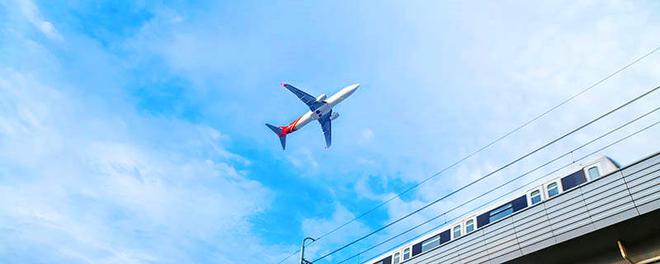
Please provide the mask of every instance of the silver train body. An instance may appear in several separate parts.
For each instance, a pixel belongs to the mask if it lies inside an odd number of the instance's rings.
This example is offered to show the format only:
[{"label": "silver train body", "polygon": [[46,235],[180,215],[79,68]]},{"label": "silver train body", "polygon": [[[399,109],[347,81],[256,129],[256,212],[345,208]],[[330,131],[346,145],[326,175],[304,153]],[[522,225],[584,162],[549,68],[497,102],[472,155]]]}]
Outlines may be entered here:
[{"label": "silver train body", "polygon": [[406,262],[423,253],[431,251],[443,245],[510,216],[523,209],[535,206],[545,201],[556,197],[571,189],[618,170],[619,166],[608,157],[602,157],[590,162],[574,166],[561,173],[555,174],[541,180],[532,188],[522,190],[507,198],[491,204],[487,209],[479,211],[466,215],[459,220],[430,232],[380,256],[365,263],[374,264],[398,264]]}]

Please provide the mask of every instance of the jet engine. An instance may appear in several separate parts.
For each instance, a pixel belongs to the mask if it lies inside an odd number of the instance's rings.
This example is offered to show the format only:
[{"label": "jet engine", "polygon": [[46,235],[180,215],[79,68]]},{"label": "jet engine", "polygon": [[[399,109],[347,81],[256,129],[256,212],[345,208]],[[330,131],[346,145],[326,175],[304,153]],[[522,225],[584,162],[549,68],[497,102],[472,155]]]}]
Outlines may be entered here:
[{"label": "jet engine", "polygon": [[320,95],[315,99],[320,102],[321,101],[325,100],[327,97],[325,94],[322,94]]},{"label": "jet engine", "polygon": [[339,114],[337,112],[333,112],[330,118],[332,120],[334,120],[339,117]]}]

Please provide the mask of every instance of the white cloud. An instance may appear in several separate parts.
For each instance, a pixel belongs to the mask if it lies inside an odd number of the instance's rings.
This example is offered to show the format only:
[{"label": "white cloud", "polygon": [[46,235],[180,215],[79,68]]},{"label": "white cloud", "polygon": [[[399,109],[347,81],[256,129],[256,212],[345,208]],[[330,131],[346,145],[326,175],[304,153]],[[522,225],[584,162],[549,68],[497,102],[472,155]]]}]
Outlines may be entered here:
[{"label": "white cloud", "polygon": [[289,162],[294,166],[300,170],[314,170],[319,169],[320,165],[315,156],[308,148],[304,147],[300,147],[290,150],[290,153],[285,154]]},{"label": "white cloud", "polygon": [[[83,35],[73,35],[65,50],[51,50],[52,44],[34,38],[29,31],[10,31],[0,48],[12,54],[12,60],[0,62],[0,221],[0,257],[3,261],[19,263],[45,262],[54,263],[247,263],[257,259],[273,263],[292,247],[264,243],[252,230],[251,218],[269,208],[274,195],[270,189],[250,178],[251,161],[225,148],[225,143],[231,143],[230,137],[214,128],[201,124],[194,124],[172,117],[151,116],[135,110],[134,102],[122,87],[131,74],[115,56]],[[60,35],[53,25],[42,18],[37,7],[31,1],[21,1],[19,17],[13,17],[11,26],[23,24],[33,25],[49,38],[59,39]]]},{"label": "white cloud", "polygon": [[[419,10],[419,6],[405,5],[403,14],[411,14],[405,19],[406,27],[413,30],[413,53],[418,51],[424,54],[400,63],[388,62],[410,70],[415,79],[406,84],[416,89],[394,91],[396,103],[381,102],[369,108],[369,113],[378,112],[377,106],[413,109],[418,111],[391,111],[382,124],[370,124],[379,134],[379,144],[374,144],[385,166],[393,166],[412,173],[395,173],[395,179],[411,183],[418,182],[550,107],[609,74],[659,45],[660,36],[648,33],[660,31],[660,24],[647,4],[613,1],[603,5],[592,2],[532,4],[513,8],[500,3],[479,7],[464,5],[455,6],[444,4]],[[660,53],[657,53],[572,102],[480,154],[424,184],[411,199],[395,200],[387,205],[391,220],[445,194],[494,170],[502,165],[637,95],[658,85]],[[651,109],[660,97],[657,93],[633,106],[503,171],[431,208],[422,219],[426,219],[488,190],[622,123],[626,120]],[[652,131],[603,152],[626,164],[656,151],[659,143]],[[545,168],[468,206],[474,208],[549,171]],[[355,193],[377,200],[381,197],[362,182],[358,182]],[[406,126],[412,127],[403,138],[400,131],[390,126],[392,120],[404,120]],[[448,10],[458,17],[448,16],[447,20],[435,19],[438,10]],[[453,36],[447,33],[448,27],[460,27],[461,32]],[[415,103],[403,106],[410,90]],[[446,77],[455,67],[461,70],[455,77]],[[420,220],[411,220],[402,225],[409,227]],[[420,176],[418,168],[431,168]],[[596,149],[596,143],[579,154]],[[394,74],[381,73],[390,80]],[[632,127],[642,128],[643,122]],[[460,87],[448,87],[456,82]],[[458,42],[456,47],[446,43]],[[398,71],[396,76],[407,76]],[[414,108],[415,104],[426,107]],[[567,158],[558,163],[568,162]]]},{"label": "white cloud", "polygon": [[[314,238],[326,233],[338,226],[354,218],[356,216],[342,205],[338,203],[336,203],[332,215],[328,218],[313,218],[305,219],[302,223],[302,229],[303,233]],[[309,260],[317,258],[321,255],[326,253],[330,250],[335,248],[347,240],[354,239],[370,230],[365,225],[359,221],[355,221],[348,229],[338,233],[334,233],[322,238],[317,242],[311,245],[305,253],[311,256]],[[324,261],[338,261],[342,258],[336,258],[335,256],[331,256]]]},{"label": "white cloud", "polygon": [[[93,103],[65,88],[73,84],[57,83],[44,83],[30,73],[3,67],[0,71],[0,167],[0,233],[3,239],[0,243],[0,257],[10,262],[123,263],[162,262],[166,263],[201,262],[244,263],[252,259],[275,255],[251,231],[250,217],[261,212],[269,206],[270,190],[253,180],[235,166],[249,166],[249,161],[222,148],[220,133],[212,128],[180,121],[140,115],[131,110],[131,106],[114,103],[111,108],[103,102]],[[193,252],[200,246],[206,249],[206,254],[200,255]]]},{"label": "white cloud", "polygon": [[[221,93],[224,101],[208,112],[230,120],[247,137],[278,147],[269,131],[262,133],[244,129],[272,116],[279,105],[268,100],[255,112],[255,104],[242,104],[243,100],[270,98],[271,91],[262,84],[295,72],[308,82],[327,82],[327,75],[334,79],[364,78],[361,94],[352,97],[335,130],[335,147],[321,154],[303,148],[287,150],[288,161],[298,168],[316,168],[340,164],[319,177],[330,189],[342,184],[356,187],[358,197],[380,201],[396,191],[392,187],[417,182],[621,66],[659,44],[660,24],[645,3],[616,2],[601,3],[568,1],[507,7],[506,3],[463,5],[441,3],[437,6],[404,5],[381,9],[350,9],[360,11],[360,21],[348,21],[350,28],[335,24],[310,29],[310,36],[299,37],[306,29],[263,16],[249,21],[250,32],[237,32],[233,27],[245,21],[240,18],[217,16],[218,7],[190,16],[170,12],[149,22],[127,46],[140,56],[150,52],[197,87],[228,86]],[[119,246],[97,237],[113,237],[104,218],[72,219],[71,214],[55,209],[68,207],[66,201],[73,187],[80,190],[77,194],[95,201],[112,200],[111,206],[125,209],[112,216],[135,215],[142,231],[154,222],[175,236],[190,233],[200,240],[217,233],[254,242],[246,218],[261,211],[267,197],[250,197],[245,190],[260,187],[235,166],[248,166],[251,162],[222,148],[223,134],[208,127],[142,117],[129,110],[97,117],[99,109],[57,89],[43,88],[38,93],[51,100],[8,109],[0,128],[11,140],[3,141],[6,170],[27,168],[25,182],[35,178],[42,188],[6,192],[13,197],[34,197],[22,202],[38,209],[10,212],[44,226],[63,226],[78,241],[94,241],[84,250],[68,250],[67,256],[78,259],[94,259],[88,252],[107,251],[122,259],[150,260],[148,248]],[[449,172],[424,185],[413,197],[388,203],[386,218],[392,219],[460,186],[630,97],[657,84],[660,68],[657,54],[590,93]],[[643,146],[621,148],[609,152],[625,162],[657,148],[657,140],[648,135]],[[302,229],[327,228],[355,215],[339,204],[330,219],[313,219],[304,223]],[[487,188],[482,186],[458,196],[393,229],[392,234]],[[21,12],[45,34],[57,34],[57,30],[26,0]],[[543,152],[539,156],[495,176],[483,185],[497,183],[552,155]],[[378,175],[380,191],[371,190],[365,182],[353,184],[364,173]],[[595,135],[596,130],[568,139],[568,143],[552,149],[556,153]],[[14,80],[2,79],[6,88],[16,86],[32,77],[19,72]],[[340,17],[335,10],[308,10],[303,14]],[[243,225],[219,227],[199,219],[210,219],[225,224],[236,218]],[[201,148],[217,156],[187,156],[188,150]],[[318,131],[309,128],[294,136],[305,138],[318,137]],[[88,222],[100,223],[92,231],[72,229]],[[342,57],[339,61],[346,74],[342,74],[330,58]],[[43,169],[62,178],[42,179]],[[207,214],[195,204],[209,204],[209,211],[223,211]],[[355,140],[368,143],[358,148],[347,147]],[[221,261],[232,262],[231,254],[218,254]],[[35,193],[42,193],[58,207],[46,203]],[[212,205],[228,204],[229,212]],[[338,47],[336,51],[319,49],[324,46]],[[163,131],[178,131],[175,137]],[[390,10],[395,15],[383,20]],[[296,15],[295,21],[307,19]],[[315,72],[324,78],[314,79]],[[275,27],[286,31],[270,31]],[[131,236],[121,232],[116,236]],[[6,89],[10,95],[17,91]],[[8,97],[0,100],[19,100]]]},{"label": "white cloud", "polygon": [[359,142],[363,144],[364,144],[371,141],[374,137],[374,133],[372,129],[368,128],[364,128],[366,129],[363,129],[360,135]]},{"label": "white cloud", "polygon": [[31,24],[45,35],[50,38],[56,40],[62,40],[62,37],[59,33],[55,27],[51,22],[44,19],[41,15],[39,8],[30,0],[16,0],[17,5],[23,15]]}]

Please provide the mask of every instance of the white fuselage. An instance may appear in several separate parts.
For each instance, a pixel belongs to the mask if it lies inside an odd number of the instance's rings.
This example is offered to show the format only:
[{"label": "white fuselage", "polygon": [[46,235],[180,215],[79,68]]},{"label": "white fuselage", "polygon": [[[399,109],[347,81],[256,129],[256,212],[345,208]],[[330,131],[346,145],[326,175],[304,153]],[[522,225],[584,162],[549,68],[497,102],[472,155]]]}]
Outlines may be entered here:
[{"label": "white fuselage", "polygon": [[289,125],[290,132],[296,131],[310,122],[318,119],[324,115],[330,112],[334,106],[338,104],[347,98],[355,92],[359,86],[359,84],[352,84],[342,89],[333,95],[324,100],[325,104],[314,111],[309,111],[304,114],[294,121]]}]

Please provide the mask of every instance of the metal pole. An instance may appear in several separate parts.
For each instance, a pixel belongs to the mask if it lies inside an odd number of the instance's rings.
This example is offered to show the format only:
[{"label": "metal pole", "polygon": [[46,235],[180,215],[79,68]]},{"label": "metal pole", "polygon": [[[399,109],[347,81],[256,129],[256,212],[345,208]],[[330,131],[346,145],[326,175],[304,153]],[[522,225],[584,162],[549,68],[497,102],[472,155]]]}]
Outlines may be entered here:
[{"label": "metal pole", "polygon": [[306,237],[302,242],[301,252],[300,263],[301,264],[314,264],[310,261],[306,260],[304,256],[305,254],[305,244],[307,240],[315,241],[316,240],[310,237]]},{"label": "metal pole", "polygon": [[617,246],[618,245],[622,258],[628,261],[628,263],[634,264],[632,263],[634,263],[629,257],[623,244],[619,239],[617,242]]},{"label": "metal pole", "polygon": [[657,256],[643,260],[636,262],[632,261],[632,260],[628,254],[623,244],[619,239],[617,242],[622,258],[632,264],[645,264],[654,263],[660,261],[660,256]]}]

